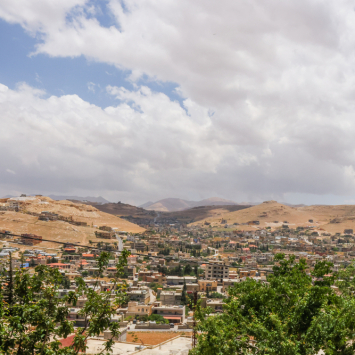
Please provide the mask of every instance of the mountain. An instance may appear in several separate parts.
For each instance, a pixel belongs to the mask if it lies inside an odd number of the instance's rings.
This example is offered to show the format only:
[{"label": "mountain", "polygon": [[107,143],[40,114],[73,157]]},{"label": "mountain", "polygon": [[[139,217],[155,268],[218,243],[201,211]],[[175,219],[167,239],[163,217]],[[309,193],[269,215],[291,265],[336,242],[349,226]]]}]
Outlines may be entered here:
[{"label": "mountain", "polygon": [[54,200],[60,201],[61,200],[69,200],[82,201],[86,201],[98,203],[108,203],[111,202],[107,200],[100,196],[98,197],[93,197],[89,196],[85,197],[73,196],[64,196],[52,195],[47,196]]},{"label": "mountain", "polygon": [[[135,224],[114,215],[100,211],[94,206],[65,200],[57,201],[44,196],[40,196],[36,198],[28,199],[25,203],[25,211],[13,212],[15,211],[3,211],[0,215],[0,229],[8,230],[15,234],[32,233],[41,236],[46,239],[63,242],[71,242],[80,243],[84,245],[88,244],[90,240],[94,242],[102,242],[104,239],[97,238],[95,234],[99,226],[109,226],[119,231],[124,231],[134,233],[143,233],[145,229]],[[44,211],[50,212],[58,214],[62,217],[68,218],[67,222],[62,220],[48,221],[38,220],[38,215]],[[48,242],[42,242],[39,247],[58,247],[54,243]],[[76,222],[85,222],[86,225],[77,225],[70,223],[70,219]],[[114,242],[114,240],[105,240],[105,242]]]},{"label": "mountain", "polygon": [[[301,205],[295,206],[290,206],[273,201],[267,201],[258,205],[232,212],[226,211],[213,216],[202,219],[193,223],[194,225],[218,227],[222,227],[226,224],[235,229],[246,230],[253,230],[260,228],[271,227],[272,230],[286,224],[291,228],[311,226],[320,233],[344,233],[344,229],[351,229],[355,230],[355,205],[319,205],[307,206]],[[247,224],[253,221],[259,221],[259,224],[251,224]]]},{"label": "mountain", "polygon": [[191,208],[202,206],[227,205],[237,205],[235,202],[228,200],[216,197],[206,199],[199,201],[191,201],[175,198],[169,198],[163,199],[153,203],[146,203],[138,207],[144,207],[146,210],[152,210],[162,212],[172,212],[185,210]]},{"label": "mountain", "polygon": [[141,208],[145,208],[148,207],[153,204],[155,203],[151,201],[149,201],[137,207]]}]

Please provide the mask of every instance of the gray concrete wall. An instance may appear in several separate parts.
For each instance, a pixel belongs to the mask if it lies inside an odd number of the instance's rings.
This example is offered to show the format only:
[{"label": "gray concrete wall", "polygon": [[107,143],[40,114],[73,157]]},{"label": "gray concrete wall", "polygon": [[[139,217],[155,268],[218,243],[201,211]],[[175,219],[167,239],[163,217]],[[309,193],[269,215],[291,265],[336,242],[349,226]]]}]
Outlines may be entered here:
[{"label": "gray concrete wall", "polygon": [[[119,336],[114,338],[113,340],[116,341],[121,341],[125,342],[127,338],[127,329],[122,329],[120,330],[121,334]],[[106,340],[111,338],[111,331],[107,330],[108,331],[104,331],[104,339]]]},{"label": "gray concrete wall", "polygon": [[147,324],[140,324],[135,326],[135,329],[170,329],[170,325],[168,324],[158,324],[151,323]]}]

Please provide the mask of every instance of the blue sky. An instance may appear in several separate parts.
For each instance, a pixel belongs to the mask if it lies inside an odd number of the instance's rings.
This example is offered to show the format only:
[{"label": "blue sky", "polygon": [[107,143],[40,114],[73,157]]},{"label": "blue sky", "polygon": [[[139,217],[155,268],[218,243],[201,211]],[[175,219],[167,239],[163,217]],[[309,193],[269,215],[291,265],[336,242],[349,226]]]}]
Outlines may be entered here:
[{"label": "blue sky", "polygon": [[[4,55],[0,56],[0,82],[15,90],[17,83],[25,82],[31,86],[45,91],[47,95],[78,95],[83,99],[102,108],[117,104],[117,100],[106,92],[106,86],[123,86],[129,90],[133,90],[133,83],[127,80],[131,70],[121,70],[112,65],[88,59],[83,56],[72,58],[56,58],[43,54],[31,55],[35,50],[36,44],[41,40],[32,36],[19,25],[13,24],[0,20],[0,44]],[[182,98],[175,91],[177,84],[169,82],[153,81],[144,77],[135,84],[145,85],[156,91],[160,91],[166,94],[173,100],[177,100],[181,102]],[[99,16],[101,25],[106,26],[112,25],[112,18],[108,16]]]},{"label": "blue sky", "polygon": [[37,193],[63,195],[101,195],[112,202],[117,200],[137,204],[169,197],[176,197],[195,200],[216,196],[231,200],[256,202],[273,199],[293,203],[353,203],[355,199],[355,133],[353,89],[355,84],[355,14],[348,0],[331,0],[325,3],[314,0],[301,0],[297,2],[221,0],[219,4],[205,1],[121,0],[64,0],[57,2],[46,0],[2,0],[0,4],[0,108],[1,116],[0,145],[0,194]]}]

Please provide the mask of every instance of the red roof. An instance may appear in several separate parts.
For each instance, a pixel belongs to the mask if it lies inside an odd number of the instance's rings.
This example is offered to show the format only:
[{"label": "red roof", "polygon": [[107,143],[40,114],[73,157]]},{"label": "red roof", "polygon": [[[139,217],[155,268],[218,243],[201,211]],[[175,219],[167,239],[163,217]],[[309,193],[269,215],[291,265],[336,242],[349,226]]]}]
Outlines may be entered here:
[{"label": "red roof", "polygon": [[82,254],[83,257],[94,257],[94,254]]},{"label": "red roof", "polygon": [[[60,339],[59,341],[61,344],[60,343],[60,348],[67,347],[69,347],[73,345],[73,342],[75,335],[74,333],[73,335],[71,335],[64,339]],[[84,342],[87,343],[87,341]]]},{"label": "red roof", "polygon": [[67,338],[59,340],[61,344],[60,346],[61,348],[64,347],[68,347],[72,345],[75,335],[75,334],[67,337]]},{"label": "red roof", "polygon": [[52,266],[63,266],[67,264],[62,263],[51,263],[47,265]]}]

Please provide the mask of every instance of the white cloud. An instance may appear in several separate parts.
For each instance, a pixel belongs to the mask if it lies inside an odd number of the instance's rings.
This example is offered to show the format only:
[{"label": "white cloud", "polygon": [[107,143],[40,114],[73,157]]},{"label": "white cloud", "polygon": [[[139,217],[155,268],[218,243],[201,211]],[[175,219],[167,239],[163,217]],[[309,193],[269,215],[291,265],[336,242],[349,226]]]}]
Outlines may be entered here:
[{"label": "white cloud", "polygon": [[[140,202],[147,199],[181,194],[192,197],[219,195],[240,200],[261,198],[272,195],[281,197],[283,192],[328,193],[344,194],[348,191],[354,192],[355,184],[353,163],[355,147],[352,142],[353,130],[341,129],[333,134],[331,124],[324,125],[320,133],[326,141],[339,140],[352,143],[344,145],[342,161],[330,154],[321,155],[316,144],[312,145],[313,133],[301,135],[296,126],[276,126],[272,136],[266,140],[263,126],[250,126],[242,132],[235,131],[232,122],[227,135],[227,127],[222,127],[217,113],[211,117],[208,110],[190,100],[184,101],[184,108],[161,93],[153,92],[147,87],[140,87],[133,91],[118,87],[107,87],[107,92],[118,99],[118,105],[103,109],[84,101],[76,95],[54,96],[46,98],[44,92],[22,84],[14,91],[0,84],[0,109],[2,113],[2,126],[7,128],[0,130],[0,167],[10,172],[7,166],[11,166],[16,175],[3,176],[0,194],[6,194],[10,191],[77,193],[95,192],[113,199],[126,199],[132,202]],[[289,136],[290,140],[279,142],[278,136]],[[255,140],[242,139],[242,134],[247,134]]]},{"label": "white cloud", "polygon": [[88,88],[88,92],[89,91],[93,93],[95,93],[95,88],[96,84],[92,82],[88,82],[87,84]]},{"label": "white cloud", "polygon": [[[238,199],[268,197],[275,195],[300,193],[339,194],[354,193],[354,114],[355,14],[351,0],[248,1],[236,0],[207,1],[169,0],[109,0],[108,5],[117,26],[103,27],[95,17],[95,7],[83,0],[47,1],[5,1],[0,4],[0,17],[12,23],[19,23],[27,30],[40,36],[36,52],[52,56],[71,57],[82,56],[132,71],[129,80],[136,83],[145,73],[151,80],[170,81],[179,84],[177,91],[186,98],[183,108],[164,95],[139,86],[133,91],[110,86],[106,90],[120,100],[118,106],[101,109],[74,96],[42,98],[41,93],[24,86],[15,91],[0,87],[0,106],[6,113],[3,118],[7,128],[0,133],[1,141],[9,143],[15,137],[29,137],[29,149],[22,152],[18,146],[10,155],[21,167],[37,167],[43,176],[51,177],[54,171],[61,186],[85,186],[89,189],[128,190],[154,198],[156,194],[167,195],[180,191],[188,195],[199,193],[204,197],[217,194]],[[9,167],[7,156],[1,164]],[[52,167],[52,173],[46,170],[46,164]]]}]

